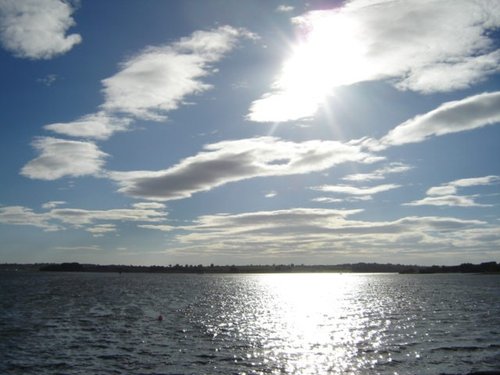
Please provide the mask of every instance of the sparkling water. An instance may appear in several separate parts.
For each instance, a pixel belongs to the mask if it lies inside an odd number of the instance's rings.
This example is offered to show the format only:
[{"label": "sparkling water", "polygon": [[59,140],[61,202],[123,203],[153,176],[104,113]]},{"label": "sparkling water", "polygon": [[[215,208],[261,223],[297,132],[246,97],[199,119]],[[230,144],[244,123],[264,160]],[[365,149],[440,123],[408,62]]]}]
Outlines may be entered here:
[{"label": "sparkling water", "polygon": [[11,273],[0,273],[0,374],[297,374],[466,374],[471,372],[500,370],[500,275],[443,274],[423,275],[376,274],[240,274],[234,275],[71,273]]}]

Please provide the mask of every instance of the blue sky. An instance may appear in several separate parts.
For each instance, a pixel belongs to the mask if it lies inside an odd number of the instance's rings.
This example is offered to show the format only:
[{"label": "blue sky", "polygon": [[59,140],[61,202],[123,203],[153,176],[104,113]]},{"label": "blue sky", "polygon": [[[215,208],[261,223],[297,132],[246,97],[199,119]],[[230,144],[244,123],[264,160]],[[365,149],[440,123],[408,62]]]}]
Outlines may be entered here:
[{"label": "blue sky", "polygon": [[500,76],[500,5],[497,1],[447,0],[364,0],[317,2],[243,1],[118,1],[0,0],[1,131],[0,164],[0,262],[77,262],[135,264],[333,264],[358,261],[429,264],[456,264],[465,262],[500,261]]}]

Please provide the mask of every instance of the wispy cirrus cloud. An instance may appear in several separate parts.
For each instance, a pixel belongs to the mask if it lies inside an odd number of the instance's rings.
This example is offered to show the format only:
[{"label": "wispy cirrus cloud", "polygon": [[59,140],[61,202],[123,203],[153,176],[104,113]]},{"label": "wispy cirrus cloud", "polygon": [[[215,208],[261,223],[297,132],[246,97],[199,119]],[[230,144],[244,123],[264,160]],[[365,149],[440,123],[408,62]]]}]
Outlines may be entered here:
[{"label": "wispy cirrus cloud", "polygon": [[413,168],[409,165],[398,162],[394,162],[382,168],[376,169],[375,171],[368,173],[361,173],[353,174],[343,177],[342,180],[350,181],[354,182],[365,181],[380,180],[385,179],[387,174],[403,173]]},{"label": "wispy cirrus cloud", "polygon": [[76,177],[90,175],[98,175],[101,171],[104,165],[107,154],[103,152],[92,142],[74,141],[48,137],[38,137],[32,142],[33,147],[38,151],[40,155],[26,164],[21,170],[21,174],[26,177],[33,179],[52,180],[67,176],[72,176]]},{"label": "wispy cirrus cloud", "polygon": [[58,0],[0,0],[0,40],[4,48],[12,52],[16,57],[34,59],[49,59],[67,52],[82,41],[80,34],[66,34],[69,28],[76,24],[72,16],[74,9],[71,2]]},{"label": "wispy cirrus cloud", "polygon": [[64,228],[57,224],[53,223],[47,215],[34,212],[32,209],[26,207],[20,206],[6,206],[4,207],[0,207],[0,223],[5,224],[11,225],[15,225],[32,226],[44,229],[46,231],[56,231],[61,230]]},{"label": "wispy cirrus cloud", "polygon": [[19,206],[10,206],[0,207],[0,223],[4,224],[15,225],[33,226],[41,228],[47,231],[54,231],[63,230],[69,228],[81,228],[95,235],[117,231],[116,223],[128,222],[145,223],[158,223],[164,221],[167,215],[163,204],[154,202],[142,202],[134,204],[131,208],[126,208],[102,210],[91,210],[75,208],[56,208],[63,203],[55,201],[44,205],[45,211],[37,212],[30,208]]},{"label": "wispy cirrus cloud", "polygon": [[68,202],[62,201],[51,201],[44,203],[42,206],[43,209],[52,209],[58,207],[58,206],[66,204]]},{"label": "wispy cirrus cloud", "polygon": [[166,208],[166,205],[162,203],[158,202],[140,202],[132,204],[132,206],[134,209],[138,209],[149,210],[149,209],[154,210],[161,210]]},{"label": "wispy cirrus cloud", "polygon": [[89,225],[99,221],[145,222],[155,222],[162,221],[167,215],[165,211],[161,209],[148,209],[131,207],[131,208],[100,210],[92,210],[72,208],[58,208],[50,210],[47,214],[47,217],[75,227]]},{"label": "wispy cirrus cloud", "polygon": [[489,185],[500,182],[500,176],[493,175],[489,175],[489,176],[480,177],[466,178],[460,179],[450,182],[446,184],[447,186],[460,187],[467,187],[485,185]]},{"label": "wispy cirrus cloud", "polygon": [[54,247],[54,250],[61,251],[73,252],[77,253],[82,252],[84,253],[89,252],[96,252],[104,250],[99,246],[97,245],[91,245],[89,246],[58,246]]},{"label": "wispy cirrus cloud", "polygon": [[339,198],[323,197],[319,197],[311,199],[312,202],[323,203],[339,203],[344,201],[344,200]]},{"label": "wispy cirrus cloud", "polygon": [[470,207],[488,207],[492,205],[476,203],[475,199],[478,195],[458,195],[458,188],[464,188],[468,187],[489,185],[500,182],[500,176],[491,175],[489,176],[460,179],[443,184],[439,186],[429,188],[427,191],[427,197],[404,204],[410,206],[421,206],[425,205],[436,206],[447,206]]},{"label": "wispy cirrus cloud", "polygon": [[358,147],[346,145],[340,142],[315,140],[298,143],[287,141],[272,137],[253,138],[221,142],[205,146],[204,151],[183,160],[176,165],[166,170],[152,171],[109,172],[109,177],[117,182],[120,186],[119,192],[136,197],[159,200],[169,200],[186,198],[197,192],[206,191],[218,186],[228,183],[256,177],[293,175],[321,171],[341,163],[350,162],[371,163],[381,159],[369,153],[361,152]]},{"label": "wispy cirrus cloud", "polygon": [[331,193],[336,193],[349,195],[362,196],[369,196],[401,187],[401,185],[393,184],[384,184],[370,187],[359,187],[344,185],[327,185],[317,186],[311,187],[312,190]]},{"label": "wispy cirrus cloud", "polygon": [[138,227],[146,229],[157,230],[165,232],[169,232],[175,230],[176,228],[177,227],[165,224],[142,224],[138,225]]},{"label": "wispy cirrus cloud", "polygon": [[38,82],[48,87],[52,86],[58,79],[58,76],[55,74],[49,74],[45,76],[45,77],[37,79],[37,83]]},{"label": "wispy cirrus cloud", "polygon": [[86,228],[85,230],[90,233],[95,237],[101,237],[109,233],[116,232],[117,228],[115,224],[99,224],[94,226]]},{"label": "wispy cirrus cloud", "polygon": [[358,214],[364,210],[359,209],[349,210],[327,209],[301,208],[293,208],[293,209],[270,211],[261,211],[236,214],[226,214],[208,215],[200,216],[195,222],[193,226],[184,227],[184,229],[194,229],[204,231],[220,230],[224,228],[228,232],[240,232],[253,231],[257,228],[266,229],[273,227],[289,226],[316,225],[320,223],[327,225],[331,225],[333,219],[342,219],[348,216]]},{"label": "wispy cirrus cloud", "polygon": [[354,0],[345,3],[342,7],[329,10],[312,11],[293,19],[302,38],[292,49],[290,58],[286,60],[268,92],[250,105],[248,120],[259,122],[281,122],[309,118],[313,116],[326,96],[336,87],[366,81],[383,80],[391,83],[400,90],[410,90],[425,93],[451,91],[466,88],[497,72],[500,65],[500,53],[489,31],[500,27],[500,6],[497,2],[486,0],[471,1],[465,0],[408,0],[403,2],[394,0],[375,1]]},{"label": "wispy cirrus cloud", "polygon": [[298,236],[307,233],[317,234],[322,233],[329,235],[348,234],[358,233],[375,234],[383,233],[388,234],[400,233],[413,229],[420,229],[430,232],[436,231],[442,233],[460,228],[470,228],[487,224],[486,222],[475,220],[467,220],[449,217],[441,217],[437,216],[427,217],[410,216],[392,221],[368,221],[348,219],[352,216],[361,213],[362,209],[345,210],[331,209],[295,208],[294,209],[271,211],[263,211],[234,214],[204,215],[200,217],[191,225],[180,227],[180,229],[194,233],[207,234],[211,236],[215,234],[222,236],[247,233],[253,236],[265,236],[266,233],[279,236],[283,234],[289,235],[297,231]]},{"label": "wispy cirrus cloud", "polygon": [[265,194],[265,198],[273,198],[277,196],[277,192],[275,191],[270,191]]},{"label": "wispy cirrus cloud", "polygon": [[480,204],[474,201],[475,196],[444,195],[439,195],[437,196],[429,196],[419,200],[406,203],[403,205],[412,206],[442,206],[465,207],[487,207],[491,205]]},{"label": "wispy cirrus cloud", "polygon": [[283,5],[279,5],[276,9],[277,12],[283,13],[287,13],[293,11],[295,8],[293,6],[282,4]]}]

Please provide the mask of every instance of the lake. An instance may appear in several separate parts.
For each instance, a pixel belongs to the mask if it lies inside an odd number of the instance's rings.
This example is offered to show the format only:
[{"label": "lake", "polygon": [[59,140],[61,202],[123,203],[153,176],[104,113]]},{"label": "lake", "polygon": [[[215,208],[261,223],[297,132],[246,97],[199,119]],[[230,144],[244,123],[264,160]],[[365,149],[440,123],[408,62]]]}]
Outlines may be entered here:
[{"label": "lake", "polygon": [[466,374],[478,371],[500,371],[500,275],[448,274],[419,275],[326,273],[304,274],[236,274],[232,275],[72,273],[52,273],[0,272],[0,374],[297,374]]}]

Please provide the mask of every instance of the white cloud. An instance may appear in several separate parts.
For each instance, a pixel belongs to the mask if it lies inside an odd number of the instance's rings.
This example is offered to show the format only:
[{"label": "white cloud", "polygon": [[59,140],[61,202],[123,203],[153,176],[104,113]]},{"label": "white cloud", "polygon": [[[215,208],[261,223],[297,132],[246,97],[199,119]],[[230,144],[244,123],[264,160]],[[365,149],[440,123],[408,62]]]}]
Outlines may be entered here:
[{"label": "white cloud", "polygon": [[367,146],[376,149],[383,149],[389,146],[420,142],[432,136],[438,136],[475,129],[500,122],[500,91],[490,93],[485,93],[473,96],[460,100],[448,102],[429,112],[410,119],[393,129],[377,143],[370,139],[372,146],[368,142]]},{"label": "white cloud", "polygon": [[453,181],[447,184],[454,186],[459,187],[468,187],[473,186],[488,185],[499,182],[500,180],[500,176],[490,175],[482,177],[466,178]]},{"label": "white cloud", "polygon": [[370,173],[362,173],[352,174],[344,177],[341,179],[348,181],[364,181],[379,180],[384,179],[387,174],[403,173],[413,168],[405,163],[394,162],[382,168],[376,170]]},{"label": "white cloud", "polygon": [[452,91],[466,88],[476,83],[480,82],[488,75],[498,72],[498,65],[500,61],[500,52],[498,50],[487,54],[476,56],[464,57],[460,60],[454,63],[446,62],[437,62],[429,66],[423,67],[412,72],[403,80],[395,84],[399,89],[417,91],[424,93],[429,93],[437,91]]},{"label": "white cloud", "polygon": [[478,177],[461,179],[453,181],[443,184],[439,186],[429,188],[426,195],[434,195],[432,196],[441,195],[448,195],[457,193],[457,187],[467,187],[485,185],[489,185],[500,181],[500,176],[489,175],[491,176]]},{"label": "white cloud", "polygon": [[59,77],[55,74],[49,74],[45,76],[45,77],[37,79],[37,82],[41,83],[46,86],[49,87],[53,85],[54,83],[58,78]]},{"label": "white cloud", "polygon": [[63,205],[67,203],[64,201],[51,201],[44,203],[42,206],[43,209],[52,209],[61,205]]},{"label": "white cloud", "polygon": [[422,199],[404,204],[410,206],[420,206],[424,205],[441,206],[471,207],[487,207],[491,205],[478,204],[474,201],[473,197],[468,196],[448,195],[439,195],[437,196],[429,196]]},{"label": "white cloud", "polygon": [[167,214],[164,210],[164,204],[148,203],[133,205],[132,208],[100,210],[90,210],[74,208],[54,208],[63,203],[58,201],[54,201],[44,205],[48,211],[36,212],[29,208],[20,206],[12,206],[0,207],[0,223],[12,225],[25,225],[38,227],[48,231],[56,231],[70,228],[81,228],[95,235],[107,233],[117,230],[117,223],[125,222],[148,223],[159,223],[165,220]]},{"label": "white cloud", "polygon": [[425,93],[463,89],[482,80],[488,75],[498,72],[500,64],[500,54],[489,31],[500,27],[500,3],[488,0],[434,0],[378,1],[354,0],[337,9],[312,11],[293,19],[305,37],[292,48],[291,57],[283,63],[281,71],[275,79],[270,91],[252,103],[247,119],[259,122],[279,122],[310,118],[314,115],[326,96],[330,95],[335,87],[366,81],[385,80],[401,90],[411,90]]},{"label": "white cloud", "polygon": [[[38,212],[22,206],[0,207],[0,223],[10,225],[29,225],[52,231],[74,228],[84,230],[96,237],[118,231],[120,222],[134,222],[141,228],[170,232],[175,231],[169,246],[170,252],[184,252],[188,250],[198,255],[229,254],[257,258],[262,255],[267,259],[285,254],[289,258],[304,256],[309,260],[312,255],[316,258],[348,255],[351,259],[359,254],[364,257],[378,255],[381,248],[387,254],[409,251],[418,253],[452,248],[456,251],[479,250],[500,244],[499,227],[477,220],[467,220],[450,217],[406,217],[392,221],[374,221],[352,220],[352,216],[363,213],[361,209],[347,210],[329,209],[295,208],[285,210],[249,212],[236,214],[221,214],[200,216],[191,225],[173,226],[165,224],[166,213],[161,209],[139,209],[135,208],[102,210],[60,209]],[[61,250],[73,250],[61,246]]]},{"label": "white cloud", "polygon": [[401,187],[401,185],[391,184],[384,184],[380,185],[371,187],[358,187],[342,185],[329,185],[317,186],[310,188],[313,190],[325,192],[346,194],[350,195],[371,196],[371,195],[390,190]]},{"label": "white cloud", "polygon": [[429,188],[427,192],[427,195],[436,196],[441,196],[452,195],[456,193],[457,191],[456,187],[452,185],[445,185],[441,186],[438,186]]},{"label": "white cloud", "polygon": [[294,7],[289,5],[281,4],[283,5],[279,5],[276,9],[276,11],[282,13],[286,13],[290,12],[294,10]]},{"label": "white cloud", "polygon": [[438,196],[454,194],[457,192],[457,188],[461,188],[474,186],[489,185],[496,183],[500,181],[500,176],[490,175],[489,176],[469,178],[460,179],[449,182],[436,187],[432,187],[427,190],[427,195]]},{"label": "white cloud", "polygon": [[117,231],[116,225],[112,224],[99,224],[94,226],[86,228],[85,230],[90,233],[95,237],[100,237],[108,233],[115,232]]},{"label": "white cloud", "polygon": [[75,176],[96,175],[100,172],[107,154],[99,150],[95,144],[90,142],[71,141],[49,137],[39,137],[34,140],[32,145],[40,154],[37,158],[33,159],[22,168],[21,174],[29,178],[47,180],[52,180],[67,176]]},{"label": "white cloud", "polygon": [[324,262],[345,257],[350,260],[359,256],[362,260],[372,256],[392,258],[396,253],[399,259],[406,257],[410,253],[420,257],[430,251],[447,249],[457,253],[468,251],[472,248],[476,250],[488,249],[499,241],[498,228],[483,221],[434,216],[424,217],[410,216],[391,221],[372,221],[354,220],[350,218],[363,210],[344,210],[301,208],[294,208],[286,210],[249,212],[236,214],[207,215],[199,217],[190,225],[179,227],[168,250],[172,254],[189,252],[201,257],[228,256],[237,256],[247,259],[249,263],[276,258],[297,259],[308,262],[313,257]]},{"label": "white cloud", "polygon": [[134,203],[132,206],[133,208],[138,209],[156,209],[160,210],[166,208],[165,204],[157,202],[141,202],[137,203]]},{"label": "white cloud", "polygon": [[81,118],[71,122],[65,123],[56,123],[45,125],[44,128],[53,132],[73,137],[92,138],[100,140],[106,139],[116,132],[122,131],[126,131],[132,120],[127,118],[120,118],[111,116],[102,111],[97,113],[84,116]]},{"label": "white cloud", "polygon": [[341,163],[352,162],[370,163],[381,159],[368,153],[360,152],[360,148],[333,141],[326,141],[316,140],[296,143],[271,137],[262,137],[229,141],[225,141],[205,146],[205,150],[194,156],[188,157],[169,169],[157,171],[110,172],[109,177],[118,182],[121,187],[119,191],[128,195],[149,199],[162,200],[180,199],[189,197],[194,193],[208,190],[227,183],[251,178],[269,176],[279,176],[310,173],[324,170]]},{"label": "white cloud", "polygon": [[79,34],[66,35],[69,28],[75,25],[72,15],[74,10],[70,2],[58,0],[0,0],[0,39],[5,49],[9,50],[17,57],[35,59],[48,59],[67,52],[82,40]]},{"label": "white cloud", "polygon": [[90,225],[97,221],[110,221],[133,222],[156,222],[161,221],[166,217],[166,213],[162,210],[156,209],[132,208],[128,209],[90,210],[71,208],[66,208],[62,209],[54,209],[47,213],[47,216],[66,224],[69,224],[76,227],[84,225]]},{"label": "white cloud", "polygon": [[176,229],[174,226],[158,224],[140,224],[142,225],[138,225],[138,227],[146,229],[159,230],[159,231],[168,232],[173,230]]},{"label": "white cloud", "polygon": [[270,191],[266,193],[265,196],[267,198],[273,198],[277,196],[277,192],[275,191]]},{"label": "white cloud", "polygon": [[330,227],[344,221],[345,217],[359,213],[364,211],[360,209],[350,210],[324,209],[304,208],[294,208],[294,209],[271,211],[262,211],[229,215],[231,214],[206,215],[198,218],[193,226],[180,227],[180,229],[191,231],[198,231],[209,234],[211,237],[215,234],[226,234],[259,233],[263,233],[278,229],[285,228],[290,232],[301,227],[300,232],[307,231],[303,228],[321,227],[325,226]]},{"label": "white cloud", "polygon": [[117,132],[126,131],[130,128],[133,119],[164,120],[168,112],[177,109],[189,95],[199,94],[212,87],[202,79],[216,72],[213,65],[221,59],[228,52],[236,46],[238,40],[242,38],[256,38],[255,35],[243,29],[236,29],[229,26],[223,26],[209,31],[198,31],[169,45],[161,46],[150,46],[121,64],[121,71],[102,81],[104,100],[98,112],[86,115],[74,121],[48,124],[43,127],[53,132],[73,137],[91,138],[99,140],[107,139]]},{"label": "white cloud", "polygon": [[161,47],[149,47],[137,55],[122,63],[122,69],[112,77],[103,80],[105,101],[102,107],[105,111],[124,113],[141,119],[160,120],[165,119],[166,113],[179,107],[187,96],[200,93],[210,89],[211,85],[203,82],[202,78],[212,74],[214,70],[212,64],[219,60],[236,45],[237,40],[242,37],[253,38],[253,34],[241,29],[236,29],[229,26],[222,26],[209,31],[196,31],[189,37],[184,38],[173,44]]},{"label": "white cloud", "polygon": [[85,252],[92,251],[90,252],[98,251],[102,251],[102,248],[97,245],[92,245],[90,246],[57,246],[53,248],[56,250],[62,251],[79,252]]},{"label": "white cloud", "polygon": [[21,206],[8,206],[6,207],[0,207],[0,224],[17,225],[26,225],[38,227],[43,229],[46,231],[56,231],[64,229],[60,226],[50,222],[50,220],[45,214],[35,213],[32,209]]},{"label": "white cloud", "polygon": [[457,180],[446,183],[439,186],[432,187],[427,190],[427,197],[422,199],[407,203],[404,205],[413,206],[429,205],[438,206],[447,206],[470,207],[488,207],[492,205],[476,203],[474,199],[478,196],[463,196],[457,195],[458,188],[465,188],[475,186],[491,185],[500,181],[500,176],[491,175],[490,176],[467,178]]},{"label": "white cloud", "polygon": [[316,197],[318,198],[314,198],[310,201],[316,202],[323,203],[336,203],[343,202],[344,200],[339,198],[323,197]]}]

